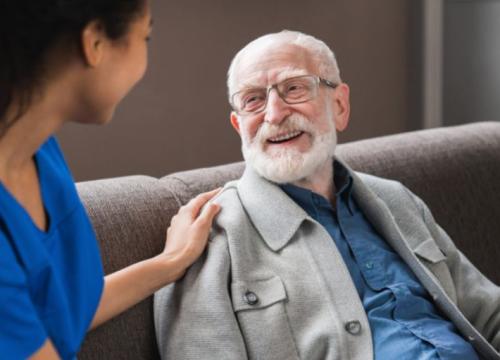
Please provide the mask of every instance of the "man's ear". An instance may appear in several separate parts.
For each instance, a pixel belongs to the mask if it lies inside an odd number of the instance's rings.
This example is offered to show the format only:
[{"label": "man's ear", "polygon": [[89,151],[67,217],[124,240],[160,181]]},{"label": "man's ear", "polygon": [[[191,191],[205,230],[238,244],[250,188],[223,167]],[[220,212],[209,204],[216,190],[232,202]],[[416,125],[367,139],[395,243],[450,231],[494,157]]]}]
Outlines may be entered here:
[{"label": "man's ear", "polygon": [[230,116],[230,121],[234,129],[241,135],[240,129],[240,125],[239,123],[237,114],[233,111]]},{"label": "man's ear", "polygon": [[84,61],[88,66],[93,67],[98,66],[101,62],[104,55],[105,42],[108,41],[103,27],[101,21],[95,20],[87,24],[83,30],[81,34],[81,43],[82,53]]},{"label": "man's ear", "polygon": [[334,92],[333,96],[334,104],[333,108],[336,130],[340,132],[344,131],[347,127],[349,122],[350,112],[350,98],[349,100],[350,91],[349,87],[346,83],[342,83],[337,86]]}]

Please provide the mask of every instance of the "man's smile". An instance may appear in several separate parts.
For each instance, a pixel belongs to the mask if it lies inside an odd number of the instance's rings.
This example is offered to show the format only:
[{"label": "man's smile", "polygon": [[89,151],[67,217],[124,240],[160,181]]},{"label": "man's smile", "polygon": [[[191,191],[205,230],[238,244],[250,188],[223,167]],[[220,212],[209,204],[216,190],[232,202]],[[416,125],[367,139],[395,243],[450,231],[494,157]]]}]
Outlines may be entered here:
[{"label": "man's smile", "polygon": [[305,132],[298,130],[280,134],[276,136],[268,138],[266,142],[273,144],[279,144],[292,141],[297,139],[302,136]]}]

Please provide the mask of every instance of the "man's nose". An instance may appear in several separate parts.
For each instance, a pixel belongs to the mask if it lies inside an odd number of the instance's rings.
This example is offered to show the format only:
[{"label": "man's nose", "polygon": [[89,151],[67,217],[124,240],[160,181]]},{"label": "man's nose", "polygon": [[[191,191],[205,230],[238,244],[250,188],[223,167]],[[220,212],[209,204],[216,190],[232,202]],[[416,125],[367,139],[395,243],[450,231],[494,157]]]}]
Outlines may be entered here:
[{"label": "man's nose", "polygon": [[291,114],[291,110],[289,105],[280,97],[276,89],[271,89],[269,92],[266,106],[265,110],[265,114],[264,121],[274,124],[279,124],[287,117]]}]

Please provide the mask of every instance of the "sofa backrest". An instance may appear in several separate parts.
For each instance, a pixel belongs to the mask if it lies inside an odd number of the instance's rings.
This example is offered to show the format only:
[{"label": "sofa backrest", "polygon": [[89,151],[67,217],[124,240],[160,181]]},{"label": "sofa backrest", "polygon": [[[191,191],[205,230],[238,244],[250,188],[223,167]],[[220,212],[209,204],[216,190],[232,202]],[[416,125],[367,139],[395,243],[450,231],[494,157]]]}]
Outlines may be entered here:
[{"label": "sofa backrest", "polygon": [[[427,130],[382,137],[339,145],[337,155],[356,170],[401,181],[428,204],[436,219],[473,263],[496,283],[500,285],[500,274],[495,263],[500,256],[500,246],[497,242],[500,232],[500,123],[490,122],[447,128]],[[105,272],[110,273],[133,263],[156,255],[163,249],[165,229],[180,205],[186,202],[196,194],[222,185],[241,176],[245,164],[239,163],[175,173],[159,179],[143,176],[135,176],[86,182],[76,185],[94,225],[100,244]],[[159,359],[154,332],[152,306],[152,296],[130,310],[89,333],[79,355],[79,359]]]}]

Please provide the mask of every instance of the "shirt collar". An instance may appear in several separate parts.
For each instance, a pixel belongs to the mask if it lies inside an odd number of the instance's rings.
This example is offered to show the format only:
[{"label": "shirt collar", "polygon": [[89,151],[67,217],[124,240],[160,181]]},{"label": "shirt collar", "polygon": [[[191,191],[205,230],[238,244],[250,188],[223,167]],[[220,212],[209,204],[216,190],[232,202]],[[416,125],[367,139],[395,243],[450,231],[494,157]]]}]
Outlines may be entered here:
[{"label": "shirt collar", "polygon": [[[334,210],[328,200],[321,195],[307,189],[290,184],[286,184],[279,187],[310,215],[314,218],[317,218],[319,208],[324,208]],[[337,201],[343,201],[348,208],[351,214],[353,213],[352,198],[352,177],[347,169],[343,164],[336,160],[333,162],[334,172],[334,182],[336,191],[335,194]]]}]

